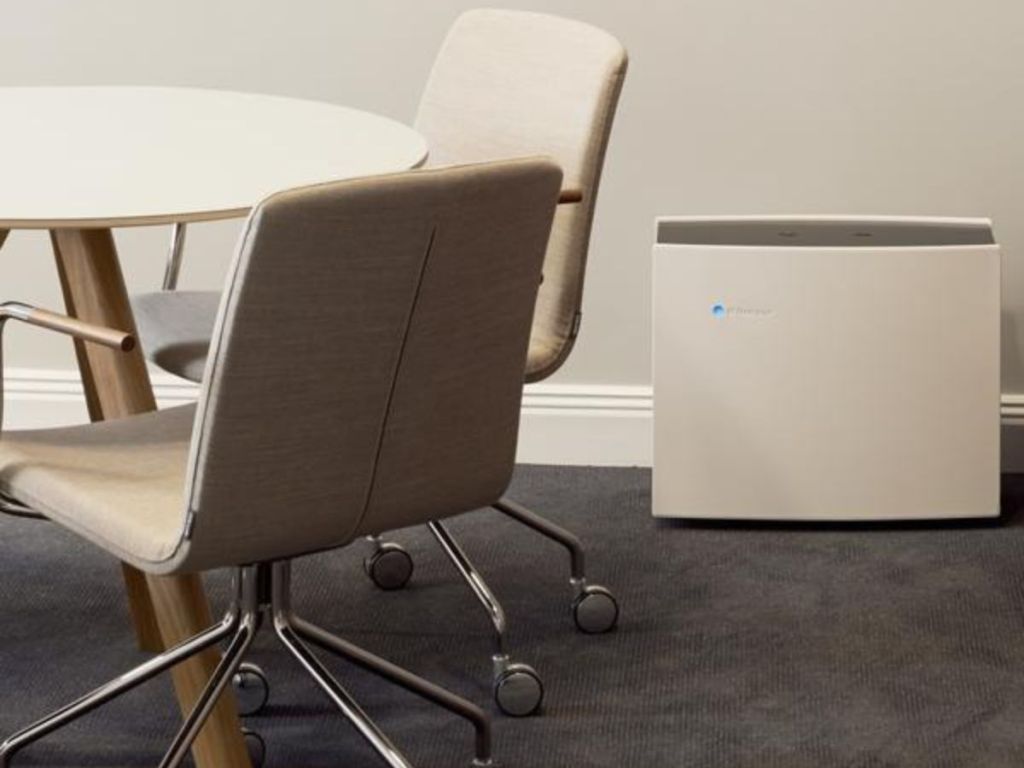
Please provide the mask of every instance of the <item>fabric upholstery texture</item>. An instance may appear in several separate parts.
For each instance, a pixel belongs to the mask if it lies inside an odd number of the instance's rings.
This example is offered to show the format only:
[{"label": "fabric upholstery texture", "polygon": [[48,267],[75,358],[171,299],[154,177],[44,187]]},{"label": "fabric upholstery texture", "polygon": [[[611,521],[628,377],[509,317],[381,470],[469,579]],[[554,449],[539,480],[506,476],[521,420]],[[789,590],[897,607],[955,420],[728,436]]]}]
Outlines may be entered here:
[{"label": "fabric upholstery texture", "polygon": [[[535,312],[525,376],[531,382],[550,376],[570,354],[577,330],[594,208],[611,127],[627,67],[627,55],[621,44],[606,32],[578,21],[533,12],[478,10],[465,13],[454,24],[438,56],[423,94],[415,126],[428,139],[430,167],[534,155],[551,156],[563,169],[566,187],[580,188],[584,196],[581,204],[559,206],[545,257],[544,276]],[[205,340],[211,337],[217,295],[156,293],[138,299],[139,334],[148,356],[161,368],[199,382],[205,367]]]},{"label": "fabric upholstery texture", "polygon": [[179,545],[184,527],[185,472],[196,409],[190,405],[127,418],[64,428],[5,432],[0,440],[0,490],[83,535],[124,560],[139,565],[167,560]]},{"label": "fabric upholstery texture", "polygon": [[462,15],[453,26],[437,58],[422,97],[414,126],[428,139],[430,166],[542,154],[552,158],[563,168],[565,186],[582,190],[583,202],[558,207],[545,260],[544,275],[533,323],[527,381],[548,377],[563,363],[573,346],[582,299],[586,260],[598,187],[613,120],[628,62],[626,51],[616,39],[604,31],[581,22],[538,13],[497,10],[473,10]]},{"label": "fabric upholstery texture", "polygon": [[331,183],[278,193],[263,201],[250,216],[231,267],[215,323],[208,370],[197,406],[67,429],[7,434],[0,441],[0,488],[139,567],[154,573],[194,571],[284,558],[343,545],[359,533],[381,531],[461,513],[496,500],[508,485],[514,462],[525,360],[545,249],[563,174],[547,159],[526,159]]},{"label": "fabric upholstery texture", "polygon": [[562,177],[559,167],[547,160],[524,160],[364,179],[281,193],[264,202],[251,218],[218,315],[193,447],[190,503],[197,512],[195,535],[182,561],[189,568],[284,557],[348,543],[358,532],[395,528],[468,510],[497,499],[510,479],[517,436],[522,374],[545,245]]}]

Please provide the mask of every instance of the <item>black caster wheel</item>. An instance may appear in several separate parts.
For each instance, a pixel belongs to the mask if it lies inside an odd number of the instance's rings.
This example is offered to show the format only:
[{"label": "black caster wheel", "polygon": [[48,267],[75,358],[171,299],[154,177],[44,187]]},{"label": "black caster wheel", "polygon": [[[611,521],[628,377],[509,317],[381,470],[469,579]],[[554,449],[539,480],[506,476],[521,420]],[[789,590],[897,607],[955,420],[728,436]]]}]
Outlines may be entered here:
[{"label": "black caster wheel", "polygon": [[505,667],[495,680],[494,689],[494,697],[499,708],[504,714],[515,717],[524,717],[534,714],[540,708],[544,695],[543,683],[534,669],[528,665],[515,663]]},{"label": "black caster wheel", "polygon": [[270,684],[263,670],[257,665],[250,663],[243,663],[239,667],[232,681],[238,702],[239,714],[244,717],[256,715],[265,707],[269,699],[270,691]]},{"label": "black caster wheel", "polygon": [[600,634],[608,632],[615,628],[618,621],[619,611],[616,599],[608,589],[597,585],[587,585],[573,602],[572,611],[574,622],[580,631],[587,634]]},{"label": "black caster wheel", "polygon": [[266,756],[266,744],[263,738],[256,731],[246,728],[242,728],[242,733],[249,756],[254,768],[260,768],[264,765]]},{"label": "black caster wheel", "polygon": [[364,568],[371,579],[378,588],[387,591],[392,591],[404,588],[411,578],[414,568],[413,560],[406,550],[396,543],[388,542],[381,544],[371,555],[364,560]]}]

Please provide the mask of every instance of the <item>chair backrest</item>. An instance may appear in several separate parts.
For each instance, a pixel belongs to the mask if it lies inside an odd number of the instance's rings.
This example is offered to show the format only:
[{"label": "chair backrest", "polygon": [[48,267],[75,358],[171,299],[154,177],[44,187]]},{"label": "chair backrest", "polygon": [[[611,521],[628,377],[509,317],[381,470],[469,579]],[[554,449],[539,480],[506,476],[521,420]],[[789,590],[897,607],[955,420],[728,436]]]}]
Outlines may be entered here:
[{"label": "chair backrest", "polygon": [[251,214],[226,282],[197,414],[187,483],[191,534],[176,555],[175,570],[195,570],[281,558],[345,544],[361,532],[394,528],[468,510],[497,499],[509,482],[514,461],[524,363],[542,262],[563,174],[551,160],[529,159],[331,183],[274,194]]},{"label": "chair backrest", "polygon": [[531,155],[551,156],[563,167],[566,187],[579,187],[584,195],[581,204],[560,206],[552,229],[534,321],[527,380],[546,378],[562,364],[572,348],[579,326],[586,262],[595,203],[609,135],[627,65],[626,51],[614,37],[599,29],[577,21],[532,12],[477,10],[465,13],[454,24],[436,60],[420,104],[415,126],[428,139],[432,166]]}]

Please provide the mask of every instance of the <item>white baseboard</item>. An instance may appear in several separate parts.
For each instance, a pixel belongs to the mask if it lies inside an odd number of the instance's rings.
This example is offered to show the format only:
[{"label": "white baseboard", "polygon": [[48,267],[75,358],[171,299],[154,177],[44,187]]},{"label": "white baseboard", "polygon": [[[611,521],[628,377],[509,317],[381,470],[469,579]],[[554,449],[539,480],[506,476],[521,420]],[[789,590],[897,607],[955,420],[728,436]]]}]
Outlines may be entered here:
[{"label": "white baseboard", "polygon": [[[649,466],[651,462],[652,399],[649,387],[557,384],[536,384],[527,386],[523,407],[518,460],[523,463],[616,466]],[[9,368],[4,373],[5,393],[4,427],[14,429],[37,428],[81,423],[88,420],[80,378],[75,370]],[[184,404],[194,400],[198,392],[197,385],[161,372],[150,371],[159,407]]]},{"label": "white baseboard", "polygon": [[527,385],[522,412],[518,460],[522,463],[607,466],[650,466],[652,461],[653,417],[653,402],[650,386],[547,384]]},{"label": "white baseboard", "polygon": [[1009,473],[1024,473],[1024,395],[1014,394],[1005,394],[1002,398],[1002,414],[1003,422],[1001,448],[1001,460],[1003,471]]},{"label": "white baseboard", "polygon": [[[521,463],[609,466],[650,466],[652,462],[653,397],[649,386],[550,384],[542,383],[528,386],[524,397],[518,459]],[[81,383],[76,370],[10,368],[5,373],[6,402],[3,423],[6,428],[36,428],[81,423],[87,420]],[[1004,395],[1002,400],[1003,432],[1002,460],[1004,471],[1024,473],[1024,395]],[[198,394],[197,385],[154,370],[151,374],[159,406],[165,407],[192,402]]]}]

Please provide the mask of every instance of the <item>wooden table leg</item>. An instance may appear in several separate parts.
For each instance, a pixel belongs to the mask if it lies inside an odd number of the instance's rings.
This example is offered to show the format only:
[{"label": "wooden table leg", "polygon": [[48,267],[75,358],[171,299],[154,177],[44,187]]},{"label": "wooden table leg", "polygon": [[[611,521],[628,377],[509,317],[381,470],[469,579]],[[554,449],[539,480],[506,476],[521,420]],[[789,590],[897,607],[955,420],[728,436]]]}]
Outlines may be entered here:
[{"label": "wooden table leg", "polygon": [[[68,314],[110,327],[134,332],[135,326],[111,230],[107,229],[61,229],[50,232]],[[204,630],[213,623],[199,576],[153,577],[125,565],[124,574],[140,644],[154,650],[169,647]],[[120,417],[155,409],[156,405],[144,360],[138,348],[133,353],[126,353],[76,341],[76,352],[92,420]],[[251,768],[240,726],[234,695],[227,690],[192,749],[196,768]],[[175,668],[172,674],[182,712],[189,712],[218,661],[218,653],[212,649]]]},{"label": "wooden table leg", "polygon": [[[110,230],[55,230],[51,237],[68,314],[122,330],[134,330],[134,325]],[[95,421],[154,410],[156,405],[144,360],[139,353],[129,355],[94,345],[87,345],[76,339],[73,344],[82,378],[90,420]],[[144,574],[131,566],[123,565],[122,569],[140,649],[152,652],[160,652],[164,647]],[[125,298],[120,301],[113,300],[115,296]]]}]

